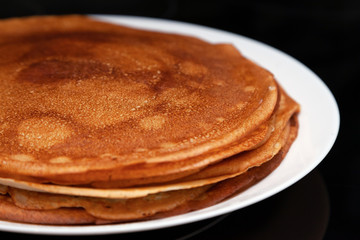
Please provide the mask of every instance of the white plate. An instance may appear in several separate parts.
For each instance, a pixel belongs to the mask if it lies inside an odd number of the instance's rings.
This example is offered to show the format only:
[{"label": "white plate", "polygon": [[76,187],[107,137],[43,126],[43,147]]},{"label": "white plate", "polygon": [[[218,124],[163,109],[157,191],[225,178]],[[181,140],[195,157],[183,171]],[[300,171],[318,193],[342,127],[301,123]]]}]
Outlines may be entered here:
[{"label": "white plate", "polygon": [[293,58],[282,52],[267,45],[245,37],[230,33],[201,26],[178,22],[137,17],[111,16],[95,16],[102,20],[139,28],[177,33],[195,36],[211,42],[225,42],[234,44],[245,56],[272,72],[283,87],[301,106],[301,113],[299,117],[300,127],[298,137],[292,146],[288,154],[281,164],[274,172],[261,182],[242,193],[228,200],[208,208],[177,216],[164,219],[140,222],[99,226],[49,226],[15,223],[0,221],[0,230],[23,233],[65,235],[88,235],[118,233],[125,233],[157,229],[189,223],[217,216],[234,211],[255,203],[269,197],[290,186],[306,175],[320,163],[330,150],[337,136],[340,122],[337,104],[332,94],[320,78],[305,66]]}]

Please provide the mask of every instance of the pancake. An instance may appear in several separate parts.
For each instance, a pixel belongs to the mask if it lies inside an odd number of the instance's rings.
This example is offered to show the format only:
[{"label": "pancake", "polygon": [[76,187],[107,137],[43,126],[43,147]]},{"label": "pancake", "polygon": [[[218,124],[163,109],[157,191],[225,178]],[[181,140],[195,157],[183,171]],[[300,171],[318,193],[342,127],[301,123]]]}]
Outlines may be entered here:
[{"label": "pancake", "polygon": [[[205,169],[196,174],[182,180],[162,185],[157,185],[117,189],[100,189],[72,187],[57,185],[50,185],[27,182],[10,179],[0,178],[0,184],[4,184],[13,187],[30,191],[41,192],[79,196],[95,197],[117,199],[124,199],[144,197],[155,193],[172,191],[176,190],[191,189],[216,183],[240,175],[251,167],[258,166],[272,158],[283,146],[289,134],[289,126],[288,124],[283,133],[275,135],[276,139],[270,141],[260,151],[261,153],[256,152],[256,154],[241,154],[234,156],[230,159],[224,160],[220,163]],[[273,150],[273,145],[277,146]]]},{"label": "pancake", "polygon": [[279,165],[297,136],[298,127],[297,116],[301,108],[276,81],[271,73],[245,57],[233,45],[225,43],[214,44],[189,36],[135,29],[103,22],[84,16],[71,15],[16,18],[0,21],[0,122],[0,219],[39,224],[106,224],[120,222],[142,221],[172,216],[204,208],[218,203],[239,193],[267,176]]},{"label": "pancake", "polygon": [[93,186],[111,187],[130,186],[149,183],[158,183],[165,182],[184,177],[197,172],[211,163],[214,163],[219,157],[219,151],[222,157],[227,157],[239,152],[246,150],[250,150],[261,145],[268,140],[274,128],[275,120],[274,116],[263,124],[261,126],[239,142],[235,142],[223,148],[217,148],[207,153],[196,157],[174,162],[139,164],[117,168],[106,171],[92,171],[91,173],[92,177],[104,181],[90,182],[91,180],[88,176],[89,172],[80,176],[77,174],[65,174],[52,176],[51,181],[48,179],[23,176],[15,176],[12,174],[3,173],[2,176],[33,182],[44,183],[54,183],[64,185],[79,185],[89,183]]},{"label": "pancake", "polygon": [[145,198],[122,200],[111,200],[92,198],[75,197],[45,193],[38,193],[1,186],[0,189],[9,194],[0,196],[0,219],[41,224],[100,224],[129,221],[147,220],[167,217],[207,207],[215,204],[242,191],[258,182],[272,172],[280,163],[285,156],[292,142],[295,138],[297,133],[296,119],[294,117],[289,136],[282,150],[272,159],[259,167],[255,167],[237,177],[226,180],[211,186],[204,187],[187,190],[181,190],[165,193],[155,194]]},{"label": "pancake", "polygon": [[[132,29],[98,21],[82,16],[47,16],[4,20],[0,22],[0,96],[3,100],[0,104],[0,173],[49,179],[72,174],[73,181],[86,177],[90,181],[96,181],[99,172],[134,164],[173,162],[195,157],[243,138],[269,119],[277,103],[278,89],[273,75],[244,57],[230,44],[211,44],[192,37]],[[223,158],[220,153],[215,161]]]},{"label": "pancake", "polygon": [[[116,198],[134,198],[141,197],[160,192],[193,188],[211,184],[240,175],[251,167],[258,166],[273,158],[284,145],[289,134],[289,122],[292,116],[298,112],[298,105],[280,88],[281,95],[279,103],[273,118],[275,124],[270,137],[265,143],[255,149],[244,152],[223,160],[218,163],[205,168],[198,172],[188,176],[160,185],[154,185],[154,181],[148,181],[153,185],[147,186],[129,188],[130,185],[123,189],[119,189],[123,183],[118,181],[112,182],[106,182],[102,184],[107,188],[112,187],[112,190],[61,186],[57,185],[40,184],[10,179],[0,178],[0,184],[4,184],[10,186],[27,190],[71,195],[95,197]],[[133,181],[134,186],[139,182]]]},{"label": "pancake", "polygon": [[[186,177],[177,177],[178,180],[170,179],[172,182],[177,181],[182,181],[198,179],[236,173],[236,169],[243,172],[249,159],[257,159],[257,161],[252,161],[259,165],[267,160],[277,153],[274,146],[276,145],[279,136],[282,132],[284,128],[291,118],[300,111],[299,105],[294,100],[290,98],[282,88],[280,88],[280,96],[278,106],[271,120],[272,124],[268,125],[271,129],[269,136],[265,137],[266,141],[258,144],[256,148],[245,151],[241,156],[237,155],[233,157],[234,153],[239,153],[243,143],[234,142],[226,147],[219,150],[209,152],[208,154],[201,156],[201,159],[206,159],[212,161],[212,158],[217,158],[218,151],[221,151],[221,155],[227,157],[236,159],[230,165],[229,161],[221,161],[202,169],[198,172],[192,174]],[[156,179],[152,178],[136,179],[130,179],[114,181],[98,182],[92,183],[92,186],[103,188],[113,188],[135,186],[133,185],[161,182],[163,175]],[[198,164],[196,159],[187,159],[187,164]],[[177,166],[179,172],[184,166],[186,164]],[[138,176],[142,176],[140,167],[138,172]],[[278,148],[283,146],[281,144],[275,148],[280,149]],[[240,165],[244,167],[241,171]],[[223,169],[233,169],[230,171]],[[164,168],[160,169],[165,172]],[[170,180],[165,178],[167,182]],[[249,150],[256,150],[257,151],[251,151]],[[248,166],[252,166],[250,163]]]},{"label": "pancake", "polygon": [[53,193],[70,195],[109,198],[124,198],[122,199],[143,197],[154,193],[193,188],[207,185],[219,182],[239,175],[246,171],[251,167],[258,166],[271,159],[276,155],[285,144],[289,134],[289,122],[291,118],[298,110],[298,105],[281,89],[281,96],[279,105],[274,115],[275,125],[272,134],[265,144],[255,149],[235,155],[218,163],[205,168],[196,173],[186,177],[159,185],[154,185],[138,187],[130,187],[119,189],[120,182],[108,182],[105,184],[107,188],[111,187],[114,189],[98,189],[41,184],[22,181],[10,179],[0,178],[0,184],[4,184],[10,186],[27,190]]}]

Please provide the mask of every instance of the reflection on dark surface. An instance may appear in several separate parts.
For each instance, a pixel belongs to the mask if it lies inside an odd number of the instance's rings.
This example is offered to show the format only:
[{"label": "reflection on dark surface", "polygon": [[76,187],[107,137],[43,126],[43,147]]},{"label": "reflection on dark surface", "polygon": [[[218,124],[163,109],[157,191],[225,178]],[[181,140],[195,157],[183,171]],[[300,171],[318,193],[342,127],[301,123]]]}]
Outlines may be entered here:
[{"label": "reflection on dark surface", "polygon": [[[329,219],[329,200],[327,191],[320,172],[316,170],[291,187],[268,199],[243,209],[225,215],[210,219],[181,226],[137,233],[107,235],[105,239],[124,239],[128,240],[143,239],[155,239],[159,240],[166,239],[240,239],[248,240],[257,239],[323,239]],[[30,237],[25,235],[10,233],[1,233],[0,236],[13,239],[20,239]],[[86,239],[98,239],[100,236],[87,236]],[[72,236],[65,239],[79,239],[83,237]],[[50,236],[36,236],[39,240],[47,238]],[[59,236],[52,237],[52,239],[62,239],[65,237]]]},{"label": "reflection on dark surface", "polygon": [[[330,215],[324,239],[360,239],[358,232],[360,213],[360,164],[358,150],[360,131],[359,123],[360,119],[357,113],[359,89],[355,86],[359,79],[360,73],[359,65],[360,61],[359,35],[360,23],[360,1],[352,0],[275,1],[255,0],[251,1],[231,0],[201,0],[197,1],[185,0],[160,0],[156,1],[136,0],[94,0],[90,1],[78,0],[56,0],[52,1],[42,0],[13,0],[0,2],[0,18],[46,14],[64,14],[79,13],[133,15],[168,19],[194,23],[229,31],[259,40],[279,49],[301,61],[318,75],[332,91],[339,105],[341,116],[341,126],[338,138],[333,148],[313,174],[322,176],[329,194],[330,208]],[[280,231],[283,235],[279,239],[290,233],[290,229],[297,229],[297,235],[299,239],[308,233],[312,232],[310,240],[322,235],[321,231],[316,234],[314,229],[324,229],[327,221],[314,218],[329,205],[323,202],[323,208],[310,208],[318,201],[311,189],[301,188],[295,191],[297,185],[267,200],[230,214],[210,228],[192,238],[206,239],[211,238],[236,239],[253,238]],[[127,235],[123,235],[121,239],[138,239],[155,234],[172,239],[187,235],[214,222],[217,218],[177,228],[164,229],[159,232],[147,232]],[[0,237],[7,236],[18,236],[1,232]],[[298,200],[301,192],[305,192],[303,200]],[[308,178],[304,178],[299,184],[305,184]],[[314,214],[313,218],[307,218],[302,216]],[[107,237],[119,239],[116,235]],[[298,215],[290,221],[290,216]],[[282,217],[288,221],[281,222]],[[322,221],[323,227],[318,226]],[[315,183],[308,183],[309,187]],[[287,203],[293,201],[292,205]]]}]

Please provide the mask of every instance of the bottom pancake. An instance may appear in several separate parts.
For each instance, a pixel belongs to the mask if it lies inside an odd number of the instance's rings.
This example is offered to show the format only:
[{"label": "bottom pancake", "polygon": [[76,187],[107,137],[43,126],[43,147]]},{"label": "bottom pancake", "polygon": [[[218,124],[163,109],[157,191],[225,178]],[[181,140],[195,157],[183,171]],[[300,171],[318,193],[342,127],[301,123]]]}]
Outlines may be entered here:
[{"label": "bottom pancake", "polygon": [[[0,200],[0,219],[21,222],[41,224],[64,225],[87,224],[102,224],[118,222],[124,222],[155,219],[172,216],[204,208],[213,205],[245,190],[270,174],[280,163],[285,156],[296,136],[298,127],[296,116],[291,119],[291,128],[289,137],[285,145],[281,150],[274,158],[258,167],[254,167],[239,176],[209,186],[191,189],[175,191],[151,195],[143,198],[126,200],[116,200],[92,198],[85,198],[45,193],[38,193],[21,190],[3,186],[0,189]],[[108,207],[109,202],[114,205],[114,209]]]}]

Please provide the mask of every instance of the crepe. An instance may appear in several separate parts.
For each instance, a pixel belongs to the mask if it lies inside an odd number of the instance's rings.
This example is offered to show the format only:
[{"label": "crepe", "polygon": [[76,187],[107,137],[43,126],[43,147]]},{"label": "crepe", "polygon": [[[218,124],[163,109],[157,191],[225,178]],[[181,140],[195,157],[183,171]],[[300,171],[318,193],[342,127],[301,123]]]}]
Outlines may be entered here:
[{"label": "crepe", "polygon": [[[122,199],[143,197],[154,193],[193,188],[207,185],[219,182],[239,175],[246,171],[251,167],[258,166],[271,159],[275,156],[286,143],[289,133],[289,124],[290,119],[297,110],[297,104],[293,101],[281,90],[281,100],[274,116],[275,126],[269,139],[264,144],[253,150],[237,154],[216,164],[207,167],[194,174],[160,185],[155,185],[127,188],[119,188],[124,186],[124,183],[119,181],[111,182],[106,182],[106,188],[110,187],[113,189],[99,189],[79,187],[73,187],[43,184],[22,181],[4,178],[0,178],[0,184],[4,184],[10,186],[27,190],[53,193],[80,196],[111,198],[122,198]],[[139,182],[132,181],[133,185],[137,185]]]},{"label": "crepe", "polygon": [[291,127],[286,143],[280,152],[272,159],[259,167],[255,167],[237,177],[226,180],[214,185],[186,190],[173,191],[166,193],[155,194],[145,198],[122,200],[111,200],[95,198],[74,197],[62,195],[57,195],[45,193],[38,193],[15,189],[8,187],[1,192],[8,192],[11,194],[5,197],[0,197],[0,218],[42,224],[86,224],[95,223],[99,224],[139,220],[146,220],[167,217],[199,209],[210,206],[239,192],[244,190],[270,174],[280,163],[296,136],[297,128],[294,118],[294,123]]},{"label": "crepe", "polygon": [[234,47],[228,43],[214,44],[189,36],[140,30],[98,21],[88,17],[71,15],[17,18],[0,21],[0,122],[0,219],[35,223],[62,224],[109,223],[116,222],[146,220],[174,215],[210,206],[253,184],[272,172],[284,157],[296,137],[298,126],[296,117],[301,108],[281,87],[270,72],[246,58]]},{"label": "crepe", "polygon": [[[23,175],[55,180],[71,177],[73,181],[84,176],[91,181],[102,180],[109,170],[127,165],[177,161],[200,155],[244,137],[270,117],[276,104],[278,94],[277,86],[272,74],[243,57],[235,48],[227,44],[212,44],[190,37],[137,30],[94,21],[85,17],[67,16],[63,17],[35,17],[24,19],[14,19],[2,21],[0,27],[3,31],[0,35],[1,52],[0,71],[2,99],[0,116],[2,121],[1,158],[7,165],[2,164],[1,171],[17,175]],[[111,175],[113,179],[122,174]],[[92,178],[91,172],[96,172]]]}]

